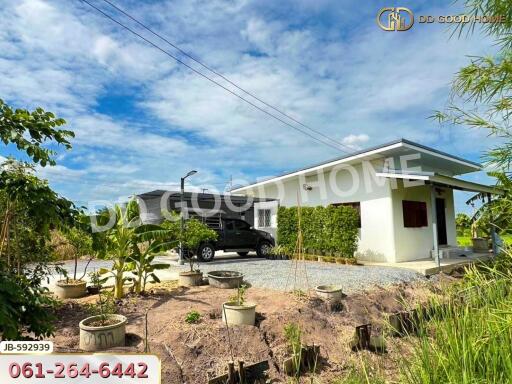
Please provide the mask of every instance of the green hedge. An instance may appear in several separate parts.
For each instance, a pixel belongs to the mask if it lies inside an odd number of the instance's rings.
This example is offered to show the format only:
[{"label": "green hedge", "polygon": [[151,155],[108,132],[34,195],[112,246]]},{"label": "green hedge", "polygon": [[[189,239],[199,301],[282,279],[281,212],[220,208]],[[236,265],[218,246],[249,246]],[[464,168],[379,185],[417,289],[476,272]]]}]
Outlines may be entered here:
[{"label": "green hedge", "polygon": [[[308,250],[314,249],[318,252],[334,252],[339,254],[344,257],[353,257],[357,249],[358,221],[359,223],[358,213],[354,208],[347,206],[331,206],[325,207],[320,206],[316,207],[301,207],[301,218],[303,238],[303,247]],[[297,207],[280,207],[278,211],[278,225],[277,236],[279,244],[289,249],[293,250],[296,244],[298,225],[298,211]]]}]

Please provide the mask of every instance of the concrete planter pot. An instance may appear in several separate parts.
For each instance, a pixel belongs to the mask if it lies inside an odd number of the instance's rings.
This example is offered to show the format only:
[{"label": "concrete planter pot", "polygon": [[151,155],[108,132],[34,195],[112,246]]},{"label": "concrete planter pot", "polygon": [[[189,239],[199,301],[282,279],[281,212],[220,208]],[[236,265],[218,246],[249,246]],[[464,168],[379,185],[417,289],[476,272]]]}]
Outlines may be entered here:
[{"label": "concrete planter pot", "polygon": [[320,285],[315,288],[315,289],[317,296],[323,299],[330,301],[339,301],[343,298],[342,288],[338,286],[334,285]]},{"label": "concrete planter pot", "polygon": [[473,250],[473,252],[487,252],[489,251],[489,247],[488,240],[484,238],[472,238]]},{"label": "concrete planter pot", "polygon": [[78,298],[85,296],[86,292],[86,282],[79,280],[61,280],[56,283],[55,287],[54,292],[57,297],[61,299]]},{"label": "concrete planter pot", "polygon": [[239,288],[242,284],[244,275],[242,273],[235,271],[212,271],[207,274],[209,285],[219,288],[228,289]]},{"label": "concrete planter pot", "polygon": [[185,272],[180,272],[179,275],[179,285],[182,286],[198,286],[202,284],[203,278],[203,273],[199,271],[194,271],[192,272],[189,271]]},{"label": "concrete planter pot", "polygon": [[88,286],[87,289],[88,294],[93,295],[99,294],[100,291],[100,287],[96,286]]},{"label": "concrete planter pot", "polygon": [[99,351],[116,347],[125,346],[125,338],[127,318],[121,315],[112,314],[107,316],[107,321],[113,322],[113,324],[103,325],[105,326],[89,325],[100,320],[102,316],[95,316],[89,317],[81,321],[79,325],[80,331],[80,349],[90,352],[93,351]]},{"label": "concrete planter pot", "polygon": [[256,304],[250,303],[245,303],[241,305],[238,305],[237,302],[224,302],[222,310],[222,320],[229,325],[250,325],[254,326],[255,322],[255,313]]}]

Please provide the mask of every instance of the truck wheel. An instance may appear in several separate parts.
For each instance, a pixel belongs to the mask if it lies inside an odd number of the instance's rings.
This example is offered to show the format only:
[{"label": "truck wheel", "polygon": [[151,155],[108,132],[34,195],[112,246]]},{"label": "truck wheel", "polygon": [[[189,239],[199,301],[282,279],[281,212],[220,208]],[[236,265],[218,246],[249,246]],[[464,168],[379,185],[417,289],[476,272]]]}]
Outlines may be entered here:
[{"label": "truck wheel", "polygon": [[261,241],[257,246],[256,248],[256,252],[258,257],[264,257],[268,256],[272,246],[270,243],[270,242],[265,241]]},{"label": "truck wheel", "polygon": [[244,257],[248,255],[248,252],[237,252],[238,255],[242,257]]},{"label": "truck wheel", "polygon": [[203,244],[205,245],[200,246],[197,256],[200,261],[207,262],[212,261],[215,255],[215,250],[212,245],[208,244]]}]

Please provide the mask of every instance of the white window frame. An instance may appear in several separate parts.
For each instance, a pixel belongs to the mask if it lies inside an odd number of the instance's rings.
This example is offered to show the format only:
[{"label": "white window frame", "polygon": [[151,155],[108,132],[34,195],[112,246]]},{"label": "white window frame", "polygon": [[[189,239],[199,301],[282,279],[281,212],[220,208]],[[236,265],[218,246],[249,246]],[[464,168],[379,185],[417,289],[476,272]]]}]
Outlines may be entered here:
[{"label": "white window frame", "polygon": [[271,228],[272,226],[272,210],[269,208],[261,208],[259,209],[258,210],[258,228]]}]

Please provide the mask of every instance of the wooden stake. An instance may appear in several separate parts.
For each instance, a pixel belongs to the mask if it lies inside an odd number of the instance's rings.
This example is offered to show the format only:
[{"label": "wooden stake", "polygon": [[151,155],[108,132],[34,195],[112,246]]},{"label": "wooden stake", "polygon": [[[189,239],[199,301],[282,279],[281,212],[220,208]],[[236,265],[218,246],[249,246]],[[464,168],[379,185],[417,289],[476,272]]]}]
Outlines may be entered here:
[{"label": "wooden stake", "polygon": [[228,384],[235,384],[236,382],[236,373],[234,367],[234,363],[235,362],[231,361],[229,362],[228,363]]},{"label": "wooden stake", "polygon": [[239,361],[238,364],[239,372],[239,383],[241,384],[245,384],[246,382],[246,376],[245,372],[244,363],[243,361]]}]

